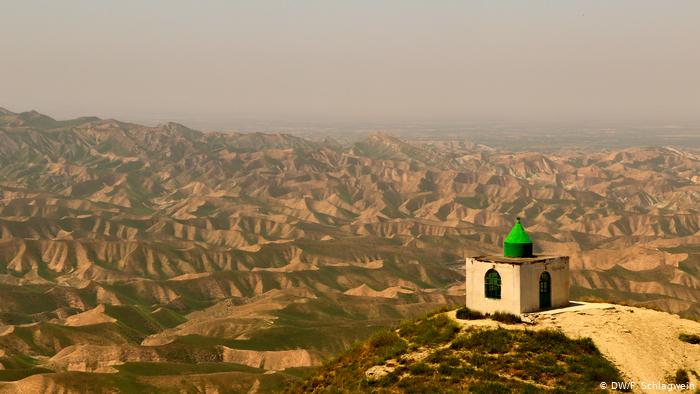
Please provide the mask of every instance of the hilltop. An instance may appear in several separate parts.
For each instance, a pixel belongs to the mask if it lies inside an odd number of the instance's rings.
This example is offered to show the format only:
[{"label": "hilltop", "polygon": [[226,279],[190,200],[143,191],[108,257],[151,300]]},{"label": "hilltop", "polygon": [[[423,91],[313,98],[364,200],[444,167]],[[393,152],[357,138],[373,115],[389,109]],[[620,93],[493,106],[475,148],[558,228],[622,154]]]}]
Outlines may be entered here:
[{"label": "hilltop", "polygon": [[[412,392],[456,393],[461,392],[488,393],[581,392],[601,392],[600,383],[624,382],[682,384],[684,376],[697,387],[700,383],[700,353],[698,345],[681,341],[680,334],[700,333],[700,323],[682,319],[666,313],[646,309],[607,304],[580,304],[568,308],[525,315],[523,323],[518,322],[521,318],[511,315],[502,315],[486,318],[474,312],[462,314],[455,310],[430,314],[423,318],[404,322],[398,326],[378,333],[327,364],[287,391],[292,393],[361,392],[393,393]],[[668,391],[661,389],[644,392]]]},{"label": "hilltop", "polygon": [[700,323],[668,313],[650,309],[603,303],[575,303],[572,307],[530,314],[526,317],[539,329],[556,329],[574,338],[589,337],[605,356],[624,373],[625,380],[637,382],[666,382],[673,381],[678,370],[687,370],[690,381],[700,388],[700,345],[683,337],[700,335]]}]

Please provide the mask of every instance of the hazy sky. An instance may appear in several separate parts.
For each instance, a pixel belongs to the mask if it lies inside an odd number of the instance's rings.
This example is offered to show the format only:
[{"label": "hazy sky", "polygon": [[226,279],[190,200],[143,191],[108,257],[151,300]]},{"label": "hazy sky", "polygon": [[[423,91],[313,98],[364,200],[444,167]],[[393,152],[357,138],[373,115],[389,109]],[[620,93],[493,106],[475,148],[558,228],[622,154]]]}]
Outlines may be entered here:
[{"label": "hazy sky", "polygon": [[1,0],[0,11],[0,106],[16,111],[34,109],[62,118],[86,114],[126,119],[171,118],[281,118],[314,120],[518,120],[641,119],[667,122],[700,119],[700,1],[356,1],[131,1],[119,0],[61,1]]}]

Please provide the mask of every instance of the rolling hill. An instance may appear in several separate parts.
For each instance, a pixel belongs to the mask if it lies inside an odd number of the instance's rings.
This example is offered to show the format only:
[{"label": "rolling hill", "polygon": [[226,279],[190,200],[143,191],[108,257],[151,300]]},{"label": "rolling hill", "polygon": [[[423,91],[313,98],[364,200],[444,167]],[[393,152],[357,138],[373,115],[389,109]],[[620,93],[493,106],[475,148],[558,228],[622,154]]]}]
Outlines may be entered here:
[{"label": "rolling hill", "polygon": [[[503,151],[460,140],[402,140],[382,133],[345,145],[282,134],[203,133],[172,122],[154,127],[90,117],[59,121],[37,112],[16,113],[0,110],[0,365],[0,377],[8,382],[24,378],[43,387],[93,379],[123,385],[178,386],[182,375],[197,377],[192,384],[215,386],[235,375],[244,392],[256,383],[264,389],[297,379],[297,369],[316,365],[379,330],[437,307],[461,303],[464,292],[462,260],[465,256],[496,252],[516,215],[522,217],[539,251],[571,255],[574,298],[613,301],[651,307],[693,318],[700,318],[700,155],[690,147],[643,147],[614,150],[563,150],[552,153]],[[133,372],[154,371],[145,378]],[[196,369],[205,362],[212,370]]]}]

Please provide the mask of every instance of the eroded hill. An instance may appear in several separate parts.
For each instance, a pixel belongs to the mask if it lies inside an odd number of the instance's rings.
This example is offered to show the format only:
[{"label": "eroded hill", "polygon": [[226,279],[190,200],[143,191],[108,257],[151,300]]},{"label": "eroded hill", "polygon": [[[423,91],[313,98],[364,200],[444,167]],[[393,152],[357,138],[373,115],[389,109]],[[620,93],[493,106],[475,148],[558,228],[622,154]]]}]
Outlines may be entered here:
[{"label": "eroded hill", "polygon": [[314,365],[383,327],[442,305],[460,302],[463,294],[462,257],[497,251],[515,216],[523,217],[537,250],[571,255],[574,296],[640,303],[691,317],[700,316],[700,159],[695,150],[671,148],[638,148],[615,151],[506,152],[462,141],[403,141],[380,133],[348,146],[310,141],[289,135],[202,133],[174,123],[153,127],[93,118],[58,121],[38,113],[0,112],[0,361],[11,378],[46,370],[112,373],[134,363],[177,363],[169,371],[190,371],[193,363],[228,363],[252,385],[261,371]]}]

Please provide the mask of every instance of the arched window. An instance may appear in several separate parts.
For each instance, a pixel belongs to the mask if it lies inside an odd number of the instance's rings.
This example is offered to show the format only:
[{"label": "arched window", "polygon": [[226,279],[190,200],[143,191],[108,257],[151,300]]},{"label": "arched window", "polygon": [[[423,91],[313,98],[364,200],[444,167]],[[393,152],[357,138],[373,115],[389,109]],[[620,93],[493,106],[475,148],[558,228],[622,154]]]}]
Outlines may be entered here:
[{"label": "arched window", "polygon": [[500,276],[496,270],[492,269],[486,272],[485,279],[485,297],[493,299],[501,299],[501,280]]}]

